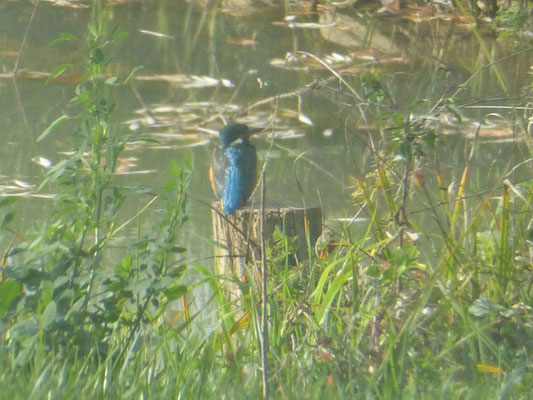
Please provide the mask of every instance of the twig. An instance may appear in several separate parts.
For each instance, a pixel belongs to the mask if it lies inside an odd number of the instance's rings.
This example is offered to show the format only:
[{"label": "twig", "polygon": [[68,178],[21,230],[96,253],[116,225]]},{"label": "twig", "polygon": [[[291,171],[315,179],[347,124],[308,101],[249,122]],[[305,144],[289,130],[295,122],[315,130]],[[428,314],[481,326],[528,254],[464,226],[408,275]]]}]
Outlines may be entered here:
[{"label": "twig", "polygon": [[261,175],[261,208],[260,219],[261,241],[261,253],[262,275],[262,318],[261,341],[261,359],[262,369],[263,391],[263,398],[266,399],[269,397],[268,370],[268,358],[267,354],[268,348],[268,324],[267,313],[268,309],[267,304],[268,297],[267,296],[267,280],[266,247],[264,220],[265,194],[266,189],[265,180],[265,176],[266,168],[263,168]]},{"label": "twig", "polygon": [[[270,144],[264,164],[261,173],[261,202],[260,225],[261,237],[262,291],[262,315],[261,338],[261,359],[262,369],[263,391],[263,398],[268,400],[269,396],[268,369],[268,304],[267,281],[268,274],[266,258],[266,237],[264,223],[266,188],[266,170],[273,146],[274,146],[274,134],[275,127],[273,126],[270,140]],[[278,107],[279,101],[276,101],[275,106],[274,115],[276,115]],[[273,118],[273,124],[275,125],[275,118]]]},{"label": "twig", "polygon": [[34,5],[31,16],[26,28],[22,41],[18,56],[16,60],[13,72],[12,71],[13,78],[16,76],[26,43],[30,28],[34,19],[36,12],[37,7],[40,1],[41,0],[37,0]]},{"label": "twig", "polygon": [[34,5],[32,12],[23,37],[22,41],[15,64],[14,68],[10,75],[13,80],[16,98],[22,113],[23,120],[29,134],[31,143],[36,155],[38,155],[38,153],[32,133],[27,118],[22,102],[17,83],[15,78],[17,74],[27,40],[30,28],[33,22],[37,7],[40,1],[41,0],[37,0]]},{"label": "twig", "polygon": [[263,398],[268,400],[269,396],[268,367],[268,304],[267,281],[268,274],[266,258],[266,237],[264,223],[266,188],[266,169],[274,143],[274,136],[276,117],[278,109],[279,97],[275,104],[272,132],[270,139],[270,144],[261,173],[261,205],[260,224],[261,236],[262,290],[262,315],[261,338],[261,354],[263,393]]}]

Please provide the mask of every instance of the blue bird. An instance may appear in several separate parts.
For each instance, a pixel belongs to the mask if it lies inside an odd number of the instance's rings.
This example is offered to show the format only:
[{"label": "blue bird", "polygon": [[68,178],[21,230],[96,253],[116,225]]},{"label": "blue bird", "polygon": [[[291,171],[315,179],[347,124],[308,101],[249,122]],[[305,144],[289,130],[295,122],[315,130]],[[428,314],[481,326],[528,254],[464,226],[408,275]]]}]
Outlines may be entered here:
[{"label": "blue bird", "polygon": [[247,125],[239,123],[231,123],[223,127],[219,134],[219,138],[220,146],[216,148],[210,168],[209,175],[212,187],[217,197],[222,199],[223,210],[224,214],[229,215],[234,214],[236,210],[246,202],[252,193],[257,183],[257,157],[255,148],[249,141],[249,137],[254,133],[262,131],[262,128],[249,128]]}]

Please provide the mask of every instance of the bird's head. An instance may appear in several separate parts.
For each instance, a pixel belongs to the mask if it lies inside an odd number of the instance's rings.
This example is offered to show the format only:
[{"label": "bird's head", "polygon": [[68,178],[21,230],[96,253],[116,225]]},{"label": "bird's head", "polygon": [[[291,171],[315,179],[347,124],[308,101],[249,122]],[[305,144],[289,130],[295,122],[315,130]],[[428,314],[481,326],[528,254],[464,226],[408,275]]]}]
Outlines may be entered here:
[{"label": "bird's head", "polygon": [[250,135],[251,135],[262,130],[262,128],[250,128],[246,125],[241,123],[229,123],[220,130],[219,134],[220,146],[224,149],[226,148],[239,139],[248,139]]}]

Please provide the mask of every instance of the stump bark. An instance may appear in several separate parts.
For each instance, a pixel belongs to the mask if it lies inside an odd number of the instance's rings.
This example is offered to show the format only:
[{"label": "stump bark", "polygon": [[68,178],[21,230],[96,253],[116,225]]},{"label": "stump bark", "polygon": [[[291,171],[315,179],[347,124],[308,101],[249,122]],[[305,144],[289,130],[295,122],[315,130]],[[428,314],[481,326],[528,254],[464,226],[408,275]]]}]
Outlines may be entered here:
[{"label": "stump bark", "polygon": [[[217,274],[233,278],[225,281],[224,285],[231,300],[235,301],[241,296],[238,281],[244,282],[247,278],[246,271],[252,264],[260,266],[261,256],[261,231],[260,220],[261,212],[260,208],[245,207],[238,209],[234,215],[227,216],[222,213],[220,202],[213,203],[212,215],[214,239],[224,247],[215,247],[215,264]],[[300,264],[308,258],[309,248],[314,249],[315,244],[322,231],[322,213],[320,207],[281,207],[267,206],[264,211],[265,238],[268,247],[273,245],[273,234],[277,226],[287,237],[296,237],[296,257]]]}]

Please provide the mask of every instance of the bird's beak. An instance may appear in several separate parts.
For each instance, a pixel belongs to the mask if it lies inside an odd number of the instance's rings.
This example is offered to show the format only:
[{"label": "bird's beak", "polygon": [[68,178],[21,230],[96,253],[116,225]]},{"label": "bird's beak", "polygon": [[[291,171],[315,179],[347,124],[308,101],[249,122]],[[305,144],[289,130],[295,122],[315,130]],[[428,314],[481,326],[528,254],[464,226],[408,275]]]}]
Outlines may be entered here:
[{"label": "bird's beak", "polygon": [[247,133],[249,137],[250,136],[254,134],[259,133],[265,130],[265,128],[263,127],[252,127],[251,129],[250,127]]}]

